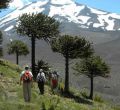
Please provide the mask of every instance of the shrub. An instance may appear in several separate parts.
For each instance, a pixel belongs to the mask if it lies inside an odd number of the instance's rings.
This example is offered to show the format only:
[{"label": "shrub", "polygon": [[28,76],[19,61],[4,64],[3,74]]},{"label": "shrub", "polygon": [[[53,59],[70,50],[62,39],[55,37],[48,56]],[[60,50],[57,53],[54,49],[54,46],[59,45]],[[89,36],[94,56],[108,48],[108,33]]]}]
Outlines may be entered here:
[{"label": "shrub", "polygon": [[88,98],[88,95],[87,90],[84,89],[79,93],[83,96],[81,97]]},{"label": "shrub", "polygon": [[102,103],[104,102],[102,98],[102,97],[97,94],[95,94],[94,101],[96,101]]}]

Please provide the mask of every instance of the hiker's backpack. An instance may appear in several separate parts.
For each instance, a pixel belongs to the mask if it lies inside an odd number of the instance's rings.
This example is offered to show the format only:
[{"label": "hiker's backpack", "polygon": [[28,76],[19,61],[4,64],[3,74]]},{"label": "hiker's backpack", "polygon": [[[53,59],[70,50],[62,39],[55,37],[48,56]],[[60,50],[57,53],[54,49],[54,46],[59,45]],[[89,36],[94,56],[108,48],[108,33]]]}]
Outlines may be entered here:
[{"label": "hiker's backpack", "polygon": [[23,75],[22,79],[23,81],[27,81],[27,82],[32,80],[32,77],[29,71],[25,71],[25,73]]},{"label": "hiker's backpack", "polygon": [[37,81],[40,82],[45,82],[45,79],[43,75],[40,74],[42,73],[40,73],[37,78]]}]

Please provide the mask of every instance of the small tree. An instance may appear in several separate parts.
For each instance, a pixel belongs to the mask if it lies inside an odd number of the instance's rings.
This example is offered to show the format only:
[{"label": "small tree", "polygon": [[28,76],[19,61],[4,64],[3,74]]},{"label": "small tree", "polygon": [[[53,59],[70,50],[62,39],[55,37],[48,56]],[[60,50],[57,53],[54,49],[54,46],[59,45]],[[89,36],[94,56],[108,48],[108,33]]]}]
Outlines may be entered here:
[{"label": "small tree", "polygon": [[42,60],[38,60],[37,65],[36,63],[36,67],[35,70],[37,74],[41,68],[42,69],[43,69],[46,74],[48,72],[50,67],[49,64]]},{"label": "small tree", "polygon": [[27,45],[23,42],[19,40],[15,40],[11,42],[8,44],[8,54],[16,54],[16,64],[19,64],[19,56],[24,55],[30,54],[29,53],[29,51]]},{"label": "small tree", "polygon": [[23,14],[23,15],[19,17],[19,25],[17,27],[17,32],[23,35],[26,35],[31,38],[31,42],[32,48],[31,46],[32,53],[31,57],[32,71],[33,75],[36,76],[35,73],[35,40],[38,39],[44,39],[45,41],[49,41],[49,39],[54,37],[58,36],[59,32],[59,22],[58,22],[54,19],[50,17],[48,17],[48,16],[41,13],[37,14]]},{"label": "small tree", "polygon": [[110,72],[109,70],[110,70],[107,64],[98,56],[92,56],[92,57],[81,60],[80,63],[76,63],[75,67],[72,68],[77,71],[77,74],[83,74],[89,77],[91,81],[90,85],[91,85],[90,95],[89,98],[92,99],[93,99],[93,78],[99,76],[103,77],[107,77]]},{"label": "small tree", "polygon": [[69,35],[64,35],[60,37],[59,38],[52,41],[51,44],[52,50],[55,52],[61,53],[64,56],[65,60],[65,87],[64,89],[66,93],[69,93],[69,59],[81,58],[90,56],[93,52],[93,49],[91,48],[91,44],[83,38],[80,38],[76,36],[77,37],[73,37]]}]

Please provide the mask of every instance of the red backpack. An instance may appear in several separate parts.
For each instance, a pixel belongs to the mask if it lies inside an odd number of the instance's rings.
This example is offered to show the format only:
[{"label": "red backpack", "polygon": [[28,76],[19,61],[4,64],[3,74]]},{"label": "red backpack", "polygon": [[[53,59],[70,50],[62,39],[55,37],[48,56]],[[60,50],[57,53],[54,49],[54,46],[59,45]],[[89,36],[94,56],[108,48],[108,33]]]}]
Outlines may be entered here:
[{"label": "red backpack", "polygon": [[29,71],[25,71],[25,73],[23,75],[22,80],[25,81],[31,81],[32,80],[32,76]]}]

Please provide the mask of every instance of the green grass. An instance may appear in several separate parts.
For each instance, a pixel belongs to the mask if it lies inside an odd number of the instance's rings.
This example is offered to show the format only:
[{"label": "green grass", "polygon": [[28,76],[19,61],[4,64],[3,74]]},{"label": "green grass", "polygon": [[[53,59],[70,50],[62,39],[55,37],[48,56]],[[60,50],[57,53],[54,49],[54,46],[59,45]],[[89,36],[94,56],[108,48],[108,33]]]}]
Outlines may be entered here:
[{"label": "green grass", "polygon": [[17,77],[17,79],[21,70],[20,67],[12,63],[11,63],[8,61],[1,59],[0,60],[0,74],[6,77],[15,78]]},{"label": "green grass", "polygon": [[32,98],[30,103],[28,103],[24,102],[22,91],[22,85],[19,85],[19,74],[21,71],[20,67],[7,61],[1,60],[0,61],[0,100],[0,110],[120,110],[120,107],[118,106],[114,106],[110,104],[103,101],[99,95],[95,95],[94,101],[89,100],[84,97],[87,96],[87,92],[85,91],[80,92],[80,91],[74,89],[70,90],[72,91],[70,96],[68,98],[61,95],[62,94],[53,95],[51,89],[48,84],[45,87],[45,94],[43,95],[39,95],[39,91],[37,87],[37,84],[34,82],[32,89]]}]

